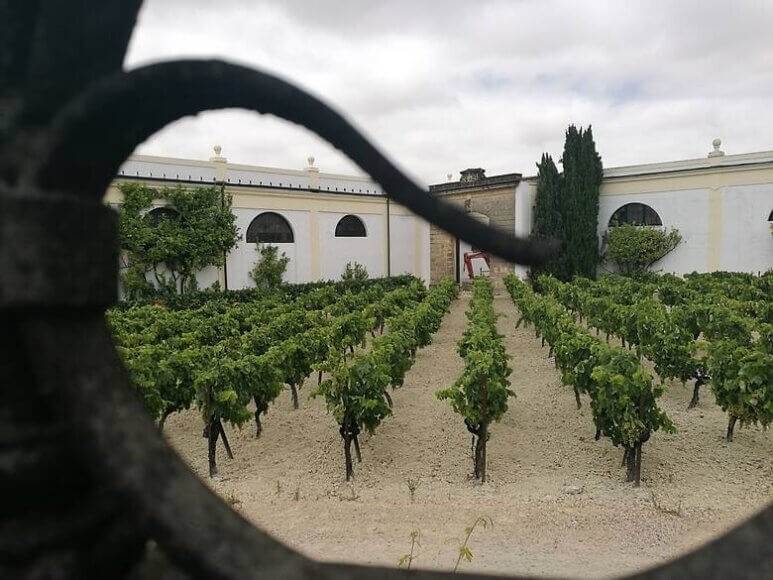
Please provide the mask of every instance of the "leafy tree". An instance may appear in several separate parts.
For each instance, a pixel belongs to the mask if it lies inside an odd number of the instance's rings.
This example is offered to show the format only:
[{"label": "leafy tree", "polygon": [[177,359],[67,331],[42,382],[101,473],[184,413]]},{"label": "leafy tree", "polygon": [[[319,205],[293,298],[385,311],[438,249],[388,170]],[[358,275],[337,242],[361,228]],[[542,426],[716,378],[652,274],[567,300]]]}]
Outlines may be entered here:
[{"label": "leafy tree", "polygon": [[[196,273],[207,266],[222,266],[225,254],[238,242],[238,230],[235,225],[235,217],[231,210],[231,198],[215,187],[201,187],[186,189],[180,187],[157,190],[142,184],[125,183],[118,186],[124,198],[119,217],[120,247],[124,254],[125,272],[121,279],[128,298],[144,298],[153,293],[153,287],[147,277],[151,274],[158,288],[172,294],[182,294],[196,289]],[[158,201],[164,202],[167,211],[159,214],[147,211]]]},{"label": "leafy tree", "polygon": [[249,274],[250,277],[254,282],[257,288],[264,289],[274,289],[280,287],[288,264],[290,260],[283,251],[280,255],[278,246],[257,244],[256,249],[260,256],[259,260]]},{"label": "leafy tree", "polygon": [[616,265],[620,273],[629,276],[641,274],[676,248],[682,239],[680,232],[674,228],[668,231],[655,227],[640,226],[631,224],[623,224],[611,228],[604,234],[604,241],[606,249],[602,258]]},{"label": "leafy tree", "polygon": [[367,280],[369,276],[367,270],[364,265],[360,264],[357,262],[348,262],[342,275],[342,280],[346,282],[359,283]]}]

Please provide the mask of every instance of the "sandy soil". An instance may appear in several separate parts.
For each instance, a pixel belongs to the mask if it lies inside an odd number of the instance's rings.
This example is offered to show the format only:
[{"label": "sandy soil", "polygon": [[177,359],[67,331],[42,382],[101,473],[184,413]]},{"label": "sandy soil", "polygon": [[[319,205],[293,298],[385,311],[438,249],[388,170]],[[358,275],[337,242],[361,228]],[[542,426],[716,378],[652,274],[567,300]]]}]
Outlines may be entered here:
[{"label": "sandy soil", "polygon": [[[531,330],[514,328],[518,312],[505,294],[496,298],[496,308],[505,315],[498,324],[513,358],[512,385],[517,394],[503,420],[493,427],[488,453],[489,482],[482,486],[471,482],[470,440],[460,418],[434,396],[434,391],[453,382],[463,367],[454,347],[465,327],[468,296],[463,295],[453,305],[432,345],[420,352],[403,388],[393,393],[395,415],[387,419],[372,438],[363,438],[363,464],[355,464],[355,482],[345,485],[342,447],[334,420],[326,414],[323,400],[307,400],[315,382],[311,379],[301,391],[301,409],[292,412],[289,393],[282,394],[265,419],[263,436],[256,440],[251,423],[239,431],[227,428],[236,457],[230,462],[219,447],[220,477],[210,485],[249,519],[278,538],[314,558],[395,566],[410,547],[410,532],[420,530],[420,545],[414,567],[453,569],[464,529],[481,516],[491,517],[494,527],[475,531],[469,544],[475,558],[459,569],[496,573],[583,577],[614,576],[662,562],[698,546],[742,520],[773,499],[773,435],[756,428],[737,429],[734,443],[726,444],[722,438],[727,419],[706,388],[698,408],[686,412],[692,389],[674,383],[661,400],[677,427],[677,435],[655,434],[643,449],[643,487],[636,489],[625,483],[620,451],[604,440],[596,442],[587,402],[578,412],[571,389],[561,385],[557,371]],[[198,413],[192,411],[168,418],[167,437],[196,473],[206,478],[207,456]],[[580,494],[566,494],[566,486],[581,486]],[[413,500],[408,487],[415,482]]]}]

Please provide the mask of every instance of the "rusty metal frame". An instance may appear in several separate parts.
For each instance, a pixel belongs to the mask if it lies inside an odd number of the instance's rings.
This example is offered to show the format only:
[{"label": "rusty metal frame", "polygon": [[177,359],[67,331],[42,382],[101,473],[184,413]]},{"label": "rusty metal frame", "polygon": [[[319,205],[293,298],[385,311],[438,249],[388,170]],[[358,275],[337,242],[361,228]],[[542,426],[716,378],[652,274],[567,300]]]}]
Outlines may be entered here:
[{"label": "rusty metal frame", "polygon": [[[147,137],[182,116],[225,107],[239,107],[277,116],[310,129],[341,150],[383,186],[388,196],[441,228],[511,262],[535,265],[556,251],[554,243],[522,240],[483,225],[417,186],[334,110],[290,83],[260,71],[220,61],[174,61],[123,71],[122,63],[141,0],[26,0],[0,0],[0,385],[0,578],[273,578],[447,579],[446,573],[318,563],[299,554],[248,523],[210,492],[164,442],[135,396],[105,324],[104,309],[116,300],[117,246],[115,217],[101,206],[101,198],[123,160]],[[647,579],[773,577],[773,506],[768,506],[752,519],[708,545],[677,560],[633,576]]]}]

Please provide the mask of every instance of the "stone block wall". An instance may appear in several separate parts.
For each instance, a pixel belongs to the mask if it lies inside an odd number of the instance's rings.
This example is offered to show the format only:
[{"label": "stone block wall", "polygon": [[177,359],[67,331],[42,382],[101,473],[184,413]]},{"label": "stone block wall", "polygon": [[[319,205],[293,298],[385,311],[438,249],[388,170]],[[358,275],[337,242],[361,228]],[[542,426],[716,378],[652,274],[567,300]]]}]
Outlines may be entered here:
[{"label": "stone block wall", "polygon": [[[479,173],[471,178],[463,172],[461,182],[452,182],[430,186],[431,193],[461,207],[466,211],[473,214],[480,214],[488,218],[489,225],[513,234],[515,227],[515,190],[521,178],[520,174],[510,174],[486,178],[482,170],[475,170]],[[436,281],[445,276],[456,277],[456,238],[433,226],[430,235],[431,280]],[[498,258],[492,256],[491,271],[496,286],[501,285],[501,279],[508,273],[513,272],[513,265]]]}]

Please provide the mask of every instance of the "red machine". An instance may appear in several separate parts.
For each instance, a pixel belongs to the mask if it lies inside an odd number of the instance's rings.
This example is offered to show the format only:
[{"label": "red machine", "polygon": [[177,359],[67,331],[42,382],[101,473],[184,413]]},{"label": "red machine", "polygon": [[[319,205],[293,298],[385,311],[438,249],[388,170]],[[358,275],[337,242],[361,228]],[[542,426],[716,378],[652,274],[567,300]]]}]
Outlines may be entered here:
[{"label": "red machine", "polygon": [[478,276],[490,276],[490,260],[489,256],[486,252],[478,251],[473,251],[464,253],[464,261],[465,269],[470,279],[476,278],[476,271]]}]

